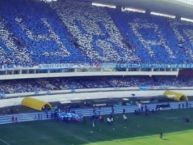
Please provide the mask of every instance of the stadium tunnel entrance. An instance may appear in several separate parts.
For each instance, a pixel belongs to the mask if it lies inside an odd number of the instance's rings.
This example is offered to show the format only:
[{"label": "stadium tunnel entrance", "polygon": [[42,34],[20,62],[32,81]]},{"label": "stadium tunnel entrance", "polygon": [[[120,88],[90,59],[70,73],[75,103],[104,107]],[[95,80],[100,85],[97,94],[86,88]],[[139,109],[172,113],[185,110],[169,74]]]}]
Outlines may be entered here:
[{"label": "stadium tunnel entrance", "polygon": [[41,101],[41,100],[28,97],[27,97],[23,99],[21,103],[23,107],[24,106],[38,111],[49,110],[52,108],[51,104],[47,102]]},{"label": "stadium tunnel entrance", "polygon": [[187,101],[188,99],[188,98],[185,94],[181,93],[168,90],[166,92],[165,90],[164,96],[165,96],[169,99],[177,101]]}]

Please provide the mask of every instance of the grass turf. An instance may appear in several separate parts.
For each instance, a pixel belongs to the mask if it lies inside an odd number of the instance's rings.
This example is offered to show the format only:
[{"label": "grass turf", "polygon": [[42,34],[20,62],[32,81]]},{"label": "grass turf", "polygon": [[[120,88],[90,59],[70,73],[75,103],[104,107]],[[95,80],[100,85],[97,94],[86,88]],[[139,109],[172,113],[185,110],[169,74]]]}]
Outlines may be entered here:
[{"label": "grass turf", "polygon": [[[121,116],[116,116],[115,120],[114,125],[111,126],[105,123],[96,122],[94,129],[92,126],[92,122],[88,120],[82,123],[77,124],[67,123],[52,121],[44,121],[23,123],[6,125],[0,125],[0,145],[155,145],[182,145],[180,144],[189,145],[193,145],[193,122],[187,123],[184,122],[183,117],[189,117],[193,121],[193,110],[188,109],[186,110],[179,110],[167,111],[153,114],[148,117],[141,115],[128,114],[128,120],[124,122]],[[162,141],[159,137],[159,134],[162,130],[164,133],[164,138]]]}]

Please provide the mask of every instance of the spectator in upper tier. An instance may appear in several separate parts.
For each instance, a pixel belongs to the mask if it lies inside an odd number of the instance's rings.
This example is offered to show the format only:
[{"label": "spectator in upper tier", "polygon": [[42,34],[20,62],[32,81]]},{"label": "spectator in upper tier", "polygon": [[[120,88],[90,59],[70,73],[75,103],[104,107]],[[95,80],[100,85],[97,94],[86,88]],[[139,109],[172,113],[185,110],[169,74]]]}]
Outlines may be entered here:
[{"label": "spectator in upper tier", "polygon": [[147,64],[185,64],[193,62],[193,51],[192,34],[193,24],[174,20],[170,20],[145,14],[130,13],[122,12],[115,10],[111,10],[104,8],[93,7],[87,2],[76,0],[59,0],[53,3],[45,3],[40,1],[28,0],[10,0],[6,1],[0,0],[0,7],[0,67],[35,66],[41,64],[82,63],[89,63],[93,64],[104,63],[110,63]]},{"label": "spectator in upper tier", "polygon": [[[100,79],[93,77],[94,78],[89,78],[85,77],[87,78],[61,78],[43,79],[21,80],[4,81],[0,81],[0,92],[5,95],[8,94],[20,93],[31,92],[35,93],[44,91],[45,93],[50,92],[53,90],[70,90],[73,88],[77,89],[92,88],[112,88],[129,87],[148,88],[150,89],[157,88],[178,87],[189,87],[193,86],[193,78],[189,77],[188,79],[185,77],[178,77],[180,78],[172,77],[153,77],[155,78],[149,77],[123,77],[125,78],[119,77],[101,77]],[[112,111],[113,113],[113,109],[112,107]]]}]

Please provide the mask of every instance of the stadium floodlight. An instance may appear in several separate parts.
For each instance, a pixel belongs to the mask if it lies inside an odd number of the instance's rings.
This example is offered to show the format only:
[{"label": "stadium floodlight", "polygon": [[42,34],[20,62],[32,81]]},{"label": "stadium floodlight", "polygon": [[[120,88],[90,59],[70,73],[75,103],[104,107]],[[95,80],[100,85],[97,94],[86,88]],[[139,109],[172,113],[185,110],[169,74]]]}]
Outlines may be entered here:
[{"label": "stadium floodlight", "polygon": [[168,14],[156,12],[154,12],[153,11],[149,13],[152,15],[164,17],[175,19],[176,17],[176,16]]},{"label": "stadium floodlight", "polygon": [[142,9],[133,8],[127,7],[122,7],[121,11],[122,9],[122,12],[126,11],[133,12],[142,13],[146,13],[146,11]]},{"label": "stadium floodlight", "polygon": [[182,17],[180,18],[182,22],[183,21],[184,21],[193,23],[193,19],[191,19]]},{"label": "stadium floodlight", "polygon": [[115,5],[105,4],[101,3],[97,3],[93,2],[92,5],[92,6],[103,7],[112,8],[116,8],[116,6]]}]

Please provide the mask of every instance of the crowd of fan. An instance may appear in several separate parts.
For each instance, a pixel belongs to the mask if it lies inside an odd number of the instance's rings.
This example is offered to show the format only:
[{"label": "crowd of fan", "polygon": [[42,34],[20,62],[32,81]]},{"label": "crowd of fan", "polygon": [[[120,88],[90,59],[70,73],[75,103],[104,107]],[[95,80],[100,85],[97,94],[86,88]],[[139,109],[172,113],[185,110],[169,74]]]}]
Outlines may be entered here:
[{"label": "crowd of fan", "polygon": [[140,61],[135,54],[134,50],[129,45],[129,47],[123,42],[123,38],[120,33],[110,16],[105,9],[98,8],[96,7],[92,7],[89,3],[73,1],[65,0],[61,0],[56,3],[51,3],[51,7],[55,10],[60,17],[62,21],[70,32],[71,32],[72,36],[77,42],[78,47],[93,61],[105,62],[124,61],[129,62]]},{"label": "crowd of fan", "polygon": [[193,86],[193,78],[189,78],[183,77],[179,78],[173,77],[101,77],[100,79],[93,77],[88,77],[84,78],[63,78],[41,79],[37,79],[21,80],[5,81],[1,81],[0,84],[0,93],[3,94],[9,94],[20,93],[29,92],[38,93],[44,91],[48,93],[51,91],[56,90],[70,90],[72,91],[78,89],[99,88],[116,88],[133,87],[137,87],[141,89],[152,89],[156,87],[157,88],[178,87],[189,87]]},{"label": "crowd of fan", "polygon": [[78,62],[84,61],[87,56],[80,51],[76,48],[71,40],[70,35],[64,25],[60,21],[60,20],[54,11],[46,4],[42,2],[30,0],[17,0],[19,1],[11,0],[6,1],[0,1],[0,11],[1,15],[0,20],[0,61],[0,66],[7,65],[12,67],[17,66],[34,66],[40,64],[52,64],[71,62]]},{"label": "crowd of fan", "polygon": [[193,26],[191,23],[179,21],[175,19],[169,19],[161,17],[153,16],[146,14],[141,14],[121,12],[117,10],[109,10],[109,13],[125,39],[130,42],[130,45],[136,49],[136,55],[140,57],[143,61],[143,62],[150,63],[154,62],[159,64],[160,63],[172,63],[170,64],[177,63],[175,64],[182,63],[192,63],[193,40],[192,36],[193,32]]},{"label": "crowd of fan", "polygon": [[57,2],[47,3],[30,0],[8,0],[6,1],[0,1],[0,66],[4,65],[19,66],[32,66],[40,64],[75,63],[85,62],[92,63],[112,62],[137,63],[155,63],[160,64],[177,63],[191,63],[193,59],[193,25],[189,23],[152,16],[145,14],[141,14],[121,12],[120,10],[112,10],[104,8],[92,7],[89,2],[73,0],[58,0]]}]

